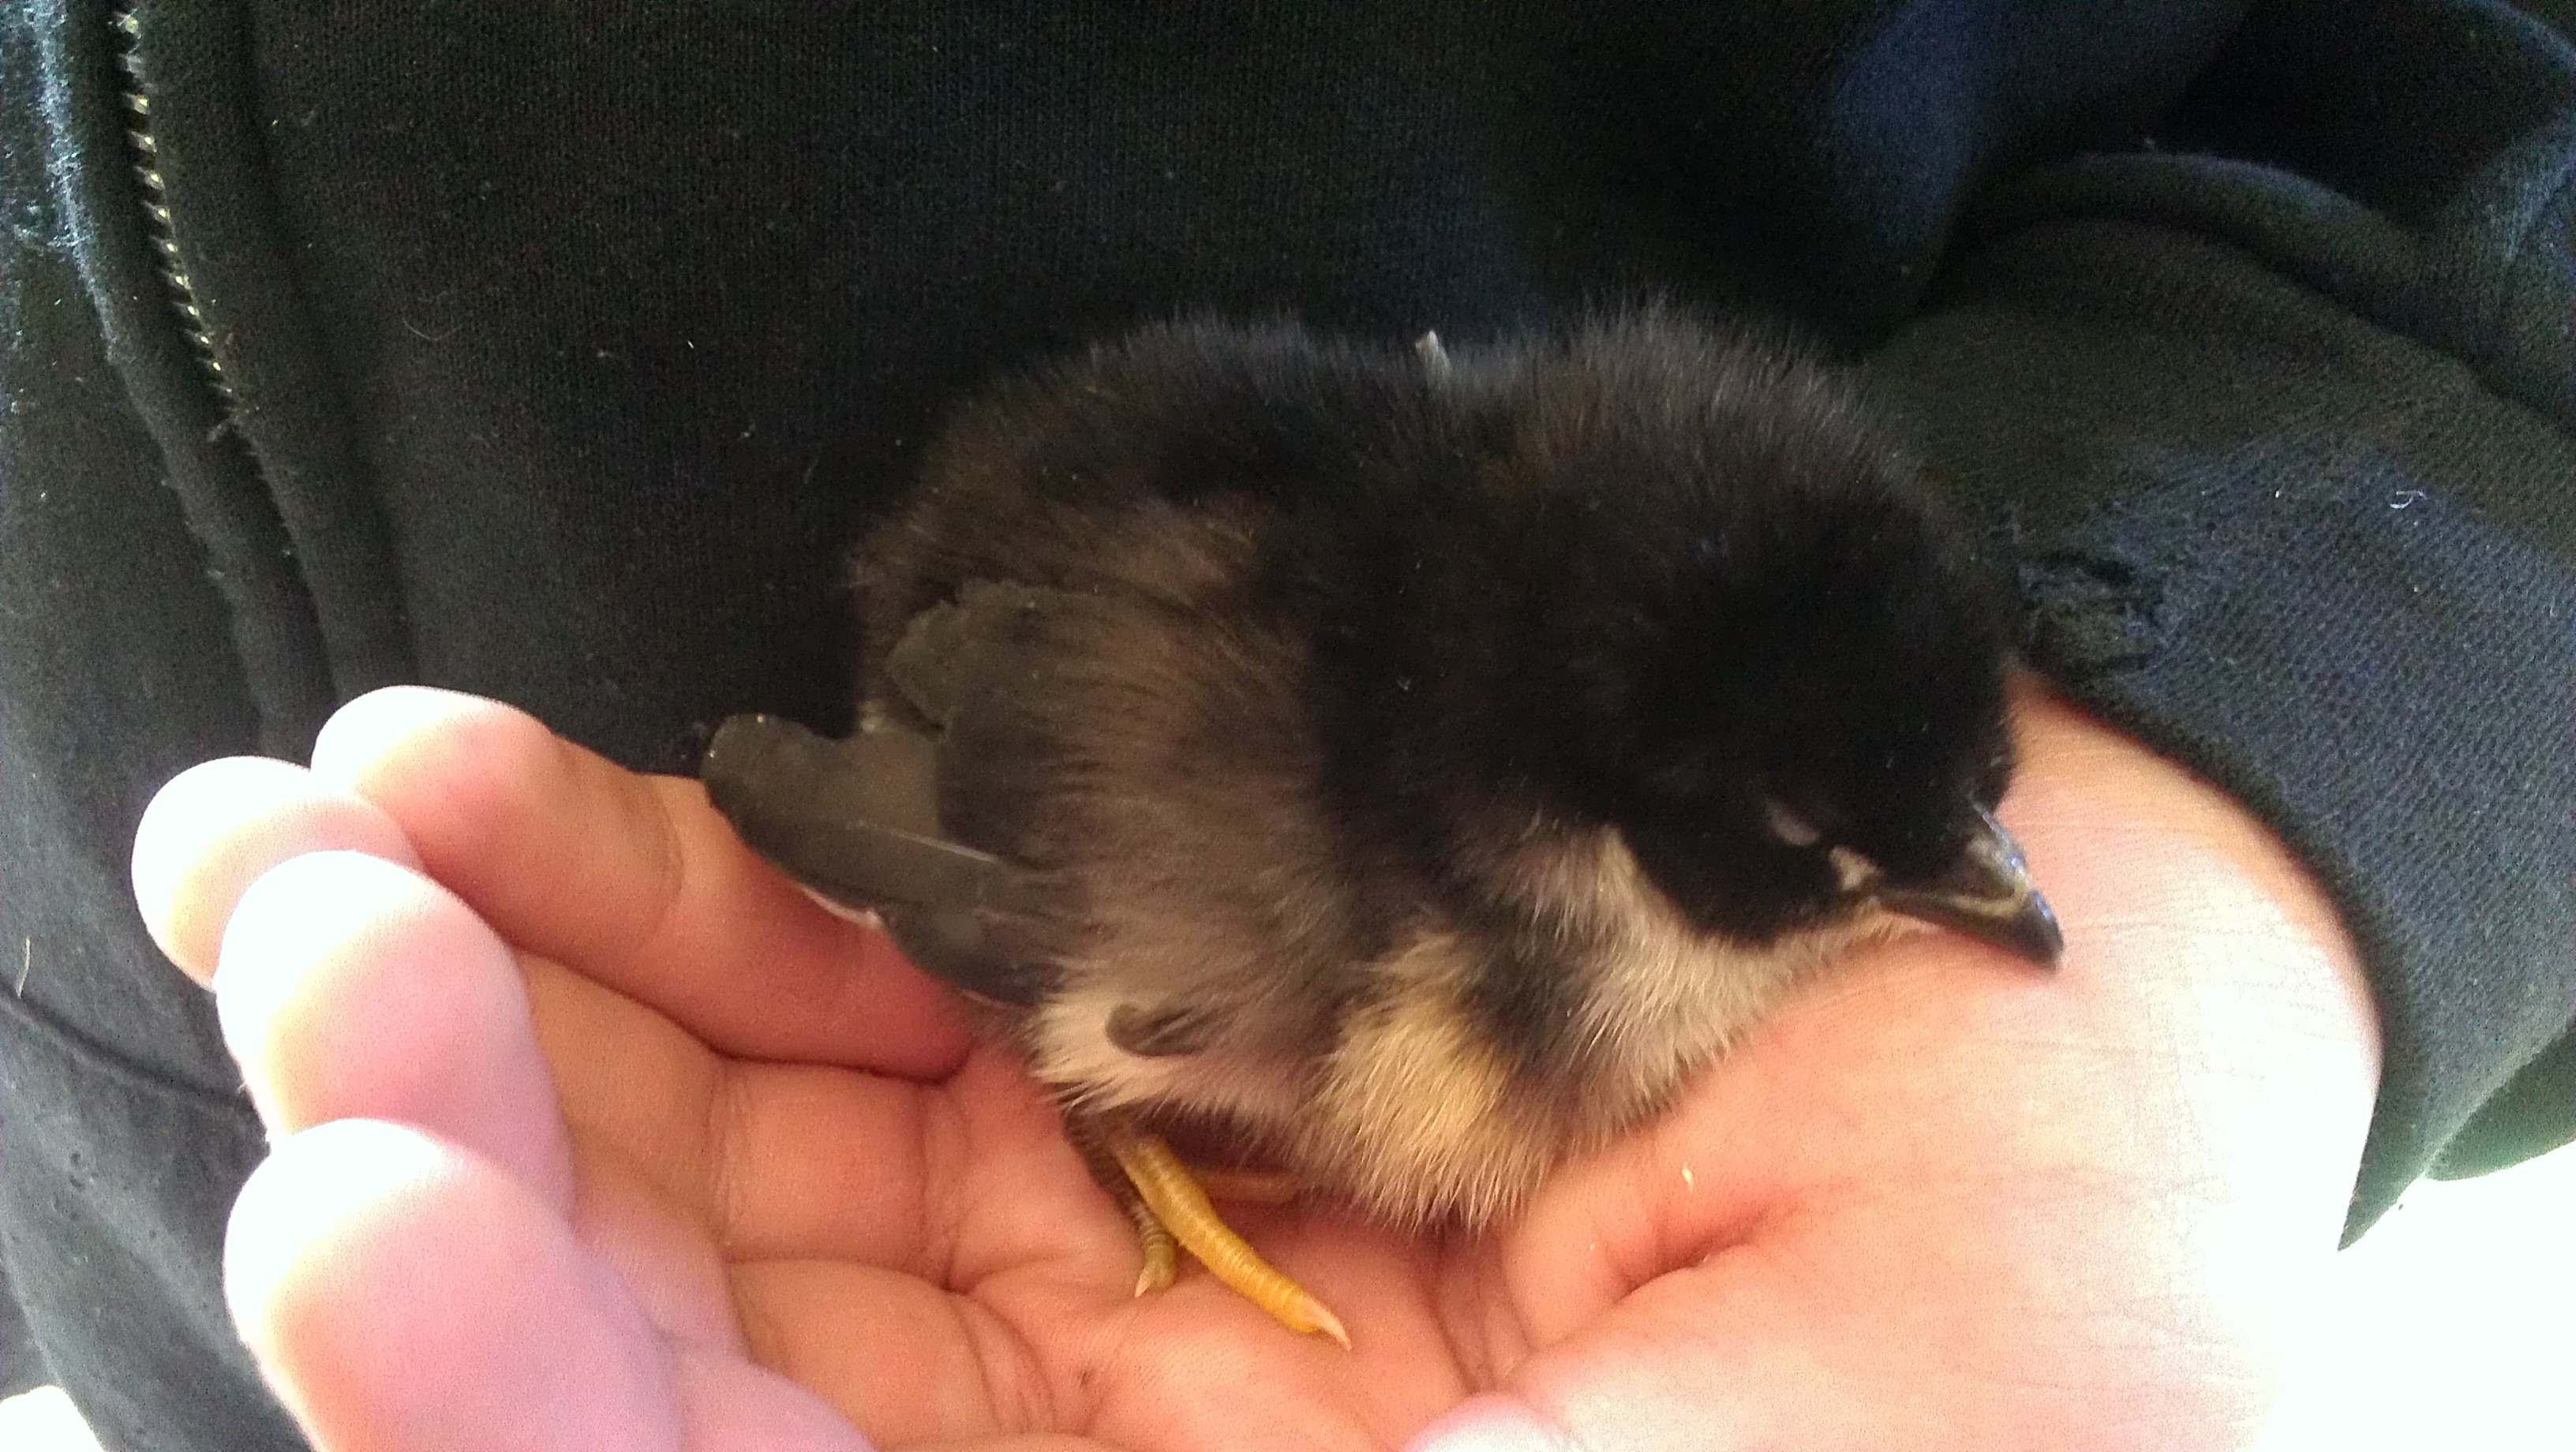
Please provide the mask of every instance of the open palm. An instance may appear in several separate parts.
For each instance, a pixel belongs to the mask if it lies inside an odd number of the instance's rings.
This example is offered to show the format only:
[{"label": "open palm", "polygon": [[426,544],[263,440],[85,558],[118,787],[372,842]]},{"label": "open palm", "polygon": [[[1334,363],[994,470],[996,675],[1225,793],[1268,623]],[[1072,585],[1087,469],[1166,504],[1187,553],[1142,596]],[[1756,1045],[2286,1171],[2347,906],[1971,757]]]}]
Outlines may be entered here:
[{"label": "open palm", "polygon": [[1342,1313],[1356,1349],[1293,1336],[1200,1274],[1139,1302],[1132,1232],[1062,1139],[1050,1107],[1007,1054],[973,1045],[958,1005],[874,936],[819,911],[738,845],[692,783],[623,773],[492,702],[406,688],[362,698],[326,730],[312,771],[244,758],[197,768],[164,791],[137,841],[137,894],[172,958],[215,985],[228,1039],[279,1142],[236,1209],[226,1268],[236,1316],[273,1381],[327,1452],[444,1447],[821,1448],[865,1446],[1372,1447],[2143,1447],[2238,1446],[2259,1414],[2296,1290],[2333,1245],[2372,1095],[2372,1028],[2349,954],[2316,892],[2243,813],[2135,747],[2036,697],[2021,711],[2029,765],[2009,812],[2069,930],[2066,970],[2039,978],[1975,946],[1927,936],[1889,946],[1797,1000],[1655,1127],[1560,1173],[1515,1224],[1474,1241],[1412,1241],[1318,1208],[1232,1211],[1253,1242]]}]

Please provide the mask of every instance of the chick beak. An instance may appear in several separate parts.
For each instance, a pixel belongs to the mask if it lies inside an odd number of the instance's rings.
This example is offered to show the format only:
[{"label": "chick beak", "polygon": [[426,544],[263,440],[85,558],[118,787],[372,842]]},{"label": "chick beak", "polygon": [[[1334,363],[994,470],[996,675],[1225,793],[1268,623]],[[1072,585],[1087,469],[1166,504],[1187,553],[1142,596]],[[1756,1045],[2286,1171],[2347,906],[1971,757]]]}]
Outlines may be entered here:
[{"label": "chick beak", "polygon": [[1939,877],[1925,882],[1884,885],[1876,895],[1881,903],[1892,910],[1977,939],[2045,967],[2054,966],[2063,948],[2061,931],[2052,910],[2031,883],[2022,850],[1989,811],[1978,808],[1979,823],[1965,849]]}]

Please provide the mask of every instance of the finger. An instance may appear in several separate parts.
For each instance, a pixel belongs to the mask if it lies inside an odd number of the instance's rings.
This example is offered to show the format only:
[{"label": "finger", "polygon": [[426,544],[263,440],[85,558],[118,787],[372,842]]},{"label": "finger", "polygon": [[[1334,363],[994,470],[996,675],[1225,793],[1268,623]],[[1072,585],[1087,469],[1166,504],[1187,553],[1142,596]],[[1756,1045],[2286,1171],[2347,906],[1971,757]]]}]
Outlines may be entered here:
[{"label": "finger", "polygon": [[693,781],[638,776],[560,739],[527,714],[488,700],[412,686],[373,692],[341,709],[324,728],[315,750],[315,774],[377,803],[403,828],[426,866],[510,941],[641,999],[724,1051],[750,1057],[839,1063],[920,1077],[939,1077],[954,1068],[969,1041],[955,996],[906,963],[884,937],[822,911],[743,845]]},{"label": "finger", "polygon": [[[868,1436],[886,1446],[971,1445],[1053,1429],[1081,1428],[1117,1446],[1349,1449],[1388,1447],[1392,1428],[1409,1429],[1457,1395],[1421,1385],[1423,1366],[1399,1359],[1364,1363],[1328,1342],[1294,1340],[1228,1292],[1133,1299],[1125,1286],[1087,1287],[1041,1273],[1012,1275],[957,1294],[876,1268],[839,1263],[771,1262],[738,1268],[737,1282],[757,1357],[836,1406]],[[1208,1283],[1193,1277],[1183,1288],[1209,1293]]]},{"label": "finger", "polygon": [[676,1369],[690,1452],[868,1452],[868,1444],[849,1423],[814,1394],[776,1373],[735,1356],[685,1349],[679,1356]]},{"label": "finger", "polygon": [[1032,1429],[1030,1423],[1047,1415],[1033,1358],[1015,1334],[973,1299],[952,1295],[918,1278],[867,1265],[830,1261],[775,1261],[736,1266],[734,1278],[757,1359],[823,1397],[874,1442],[890,1446],[916,1446]]},{"label": "finger", "polygon": [[1490,1395],[1473,1398],[1442,1417],[1407,1444],[1407,1452],[1582,1452],[1585,1446],[1562,1428],[1550,1424],[1522,1400],[1506,1396]]},{"label": "finger", "polygon": [[296,857],[269,870],[243,893],[224,936],[214,983],[222,1032],[272,1133],[290,1134],[336,1118],[383,1118],[415,1125],[472,1149],[512,1172],[550,1205],[569,1206],[572,1167],[551,1079],[538,1048],[520,975],[509,949],[455,897],[412,870],[361,853],[329,852]]},{"label": "finger", "polygon": [[302,768],[266,758],[236,757],[200,764],[176,776],[154,796],[137,830],[130,870],[137,903],[152,938],[179,967],[201,983],[211,981],[224,929],[243,890],[272,866],[305,853],[339,850],[363,852],[406,865],[418,865],[410,845],[391,818],[366,800],[323,784]]},{"label": "finger", "polygon": [[244,1186],[228,1226],[224,1278],[236,1324],[279,1394],[326,1452],[431,1452],[435,1449],[680,1449],[685,1425],[665,1347],[608,1272],[573,1240],[560,1215],[498,1166],[407,1126],[343,1119],[287,1137]]},{"label": "finger", "polygon": [[747,1354],[725,1266],[704,1226],[675,1207],[621,1156],[599,1145],[575,1142],[577,1196],[571,1217],[576,1237],[614,1271],[651,1324],[673,1342],[723,1357]]},{"label": "finger", "polygon": [[[1758,1448],[2028,1447],[1976,1422],[1985,1411],[1937,1364],[1926,1366],[1916,1345],[1876,1361],[1818,1331],[1814,1307],[1783,1266],[1743,1266],[1749,1254],[1673,1273],[1646,1285],[1575,1339],[1541,1352],[1514,1372],[1505,1394],[1484,1403],[1447,1438],[1425,1437],[1411,1452],[1520,1452],[1524,1449],[1616,1449],[1620,1452],[1720,1452]],[[1764,1294],[1764,1281],[1786,1274],[1787,1294]]]},{"label": "finger", "polygon": [[[524,960],[531,1000],[566,1118],[583,1143],[616,1156],[681,1216],[706,1230],[727,1259],[851,1259],[937,1280],[978,1273],[986,1267],[955,1261],[960,1224],[971,1216],[1009,1229],[979,1236],[977,1253],[1011,1262],[1075,1256],[1098,1262],[1103,1285],[1132,1281],[1132,1231],[1096,1189],[1063,1139],[1049,1104],[1004,1055],[979,1051],[948,1084],[934,1088],[831,1066],[758,1064],[722,1059],[665,1017],[568,969],[533,958]],[[1030,1210],[1062,1204],[1062,1214]]]}]

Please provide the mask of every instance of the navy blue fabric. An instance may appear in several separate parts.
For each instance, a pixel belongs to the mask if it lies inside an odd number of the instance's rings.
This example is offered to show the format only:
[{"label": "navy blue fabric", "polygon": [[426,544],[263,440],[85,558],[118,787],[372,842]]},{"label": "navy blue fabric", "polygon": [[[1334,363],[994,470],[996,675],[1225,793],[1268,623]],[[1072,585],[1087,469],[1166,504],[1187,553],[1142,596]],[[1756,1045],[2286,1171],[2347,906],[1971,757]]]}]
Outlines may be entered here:
[{"label": "navy blue fabric", "polygon": [[[1330,329],[1468,338],[1641,289],[1793,321],[1864,364],[1950,489],[2020,573],[2032,660],[2088,706],[2236,791],[2317,870],[2365,948],[2387,1031],[2387,1074],[2351,1225],[2358,1232],[2418,1173],[2505,1164],[2576,1133],[2576,874],[2570,481],[2576,481],[2576,75],[2565,6],[2447,0],[2036,6],[2004,0],[1543,4],[1360,0],[1292,7],[681,4],[346,6],[315,0],[145,1],[129,35],[102,0],[4,0],[0,13],[0,996],[0,1257],[36,1342],[114,1447],[254,1449],[297,1445],[221,1320],[214,1255],[226,1203],[260,1143],[199,994],[151,951],[125,897],[124,852],[150,790],[186,763],[239,750],[300,751],[333,702],[405,678],[500,695],[631,766],[680,769],[721,716],[758,708],[845,727],[851,653],[839,564],[959,389],[999,368],[1173,311],[1291,312]],[[225,387],[215,390],[174,308],[133,168],[138,74],[172,239]]]}]

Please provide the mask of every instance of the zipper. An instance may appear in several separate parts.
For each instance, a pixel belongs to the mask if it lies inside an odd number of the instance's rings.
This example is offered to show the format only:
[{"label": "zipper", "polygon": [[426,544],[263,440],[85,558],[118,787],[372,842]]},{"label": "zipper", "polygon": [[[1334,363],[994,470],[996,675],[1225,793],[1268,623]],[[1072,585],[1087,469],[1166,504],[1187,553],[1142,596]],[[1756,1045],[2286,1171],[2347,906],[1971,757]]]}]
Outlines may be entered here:
[{"label": "zipper", "polygon": [[119,87],[123,128],[156,265],[168,303],[181,325],[181,332],[197,364],[199,375],[229,412],[237,399],[209,334],[178,244],[152,129],[152,112],[139,51],[140,21],[132,8],[112,12],[116,62],[123,76]]},{"label": "zipper", "polygon": [[[147,59],[143,0],[109,0],[82,28],[81,66],[64,74],[97,83],[83,98],[81,153],[89,159],[76,190],[90,226],[117,239],[86,263],[104,327],[129,339],[133,405],[160,448],[162,478],[173,489],[226,615],[242,686],[256,719],[258,750],[292,757],[306,753],[338,694],[322,616],[281,504],[242,429],[241,374],[217,348],[202,304],[209,292],[193,277],[170,185],[188,180],[164,173],[164,144],[172,129],[158,110]],[[221,23],[220,7],[150,12]],[[125,175],[118,176],[111,128],[121,135]]]},{"label": "zipper", "polygon": [[[289,289],[261,286],[279,271],[276,240],[251,214],[268,178],[239,112],[248,88],[224,83],[253,73],[253,34],[238,7],[105,0],[78,29],[79,65],[60,72],[84,87],[76,122],[84,165],[74,190],[92,228],[115,241],[87,261],[103,318],[129,339],[137,399],[226,607],[264,751],[301,756],[334,702],[414,673],[390,535],[351,439],[337,420],[313,325]],[[187,46],[206,67],[200,76],[157,75],[153,60],[169,46]],[[297,407],[260,411],[261,380]],[[192,186],[227,210],[189,211]],[[246,302],[226,310],[227,277]]]}]

